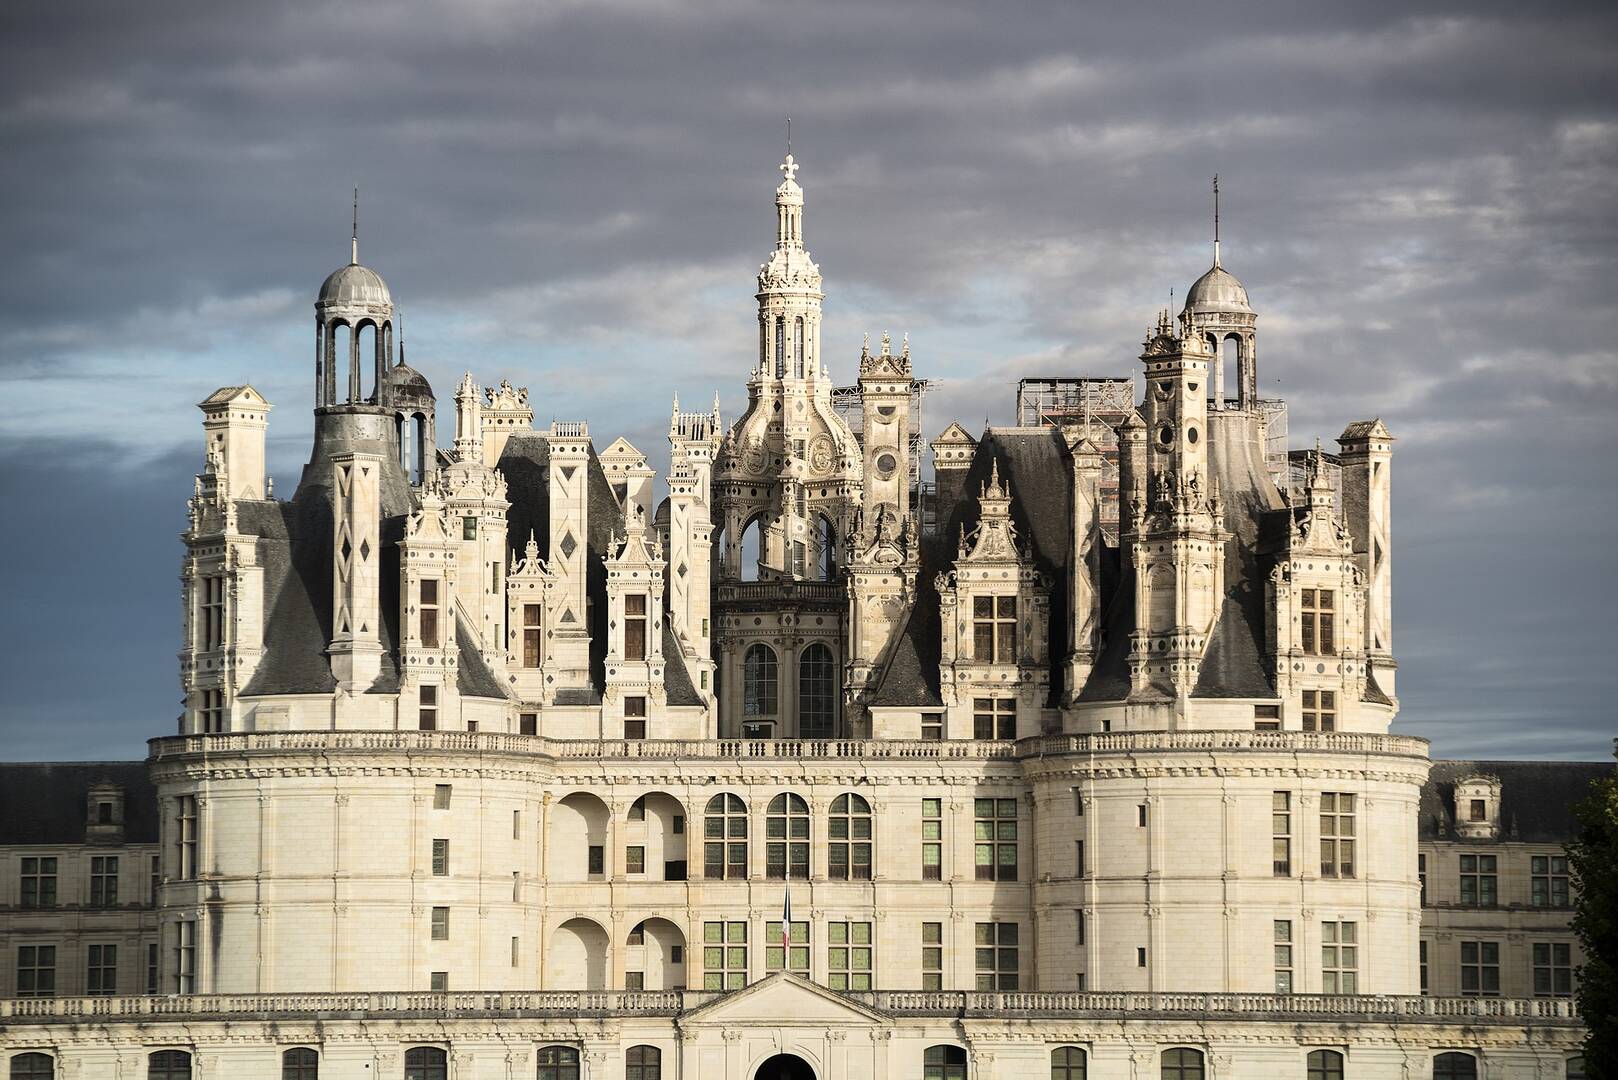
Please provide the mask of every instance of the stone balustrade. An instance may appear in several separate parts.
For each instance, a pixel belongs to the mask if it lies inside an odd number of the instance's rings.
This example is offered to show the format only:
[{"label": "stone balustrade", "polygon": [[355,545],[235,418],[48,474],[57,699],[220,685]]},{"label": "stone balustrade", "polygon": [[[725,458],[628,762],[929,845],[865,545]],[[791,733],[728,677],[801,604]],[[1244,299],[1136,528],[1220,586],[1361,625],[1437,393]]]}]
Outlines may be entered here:
[{"label": "stone balustrade", "polygon": [[[1226,994],[1122,992],[984,992],[891,990],[847,993],[844,997],[890,1016],[1066,1018],[1095,1019],[1190,1017],[1214,1021],[1293,1019],[1326,1022],[1420,1021],[1519,1024],[1525,1021],[1577,1026],[1577,1008],[1571,999],[1448,998],[1397,996]],[[468,991],[464,992],[408,992],[67,997],[0,1000],[0,1019],[38,1023],[130,1020],[134,1022],[185,1017],[284,1020],[313,1017],[363,1020],[408,1017],[507,1019],[566,1016],[675,1016],[726,996],[722,993],[701,991]]]},{"label": "stone balustrade", "polygon": [[841,739],[570,740],[507,733],[415,730],[343,731],[322,730],[173,736],[148,741],[152,759],[262,751],[427,751],[532,754],[561,759],[714,759],[718,760],[863,759],[1021,759],[1093,754],[1160,752],[1226,752],[1383,754],[1425,757],[1428,743],[1420,738],[1384,734],[1222,730],[1045,735],[1016,740],[863,740]]}]

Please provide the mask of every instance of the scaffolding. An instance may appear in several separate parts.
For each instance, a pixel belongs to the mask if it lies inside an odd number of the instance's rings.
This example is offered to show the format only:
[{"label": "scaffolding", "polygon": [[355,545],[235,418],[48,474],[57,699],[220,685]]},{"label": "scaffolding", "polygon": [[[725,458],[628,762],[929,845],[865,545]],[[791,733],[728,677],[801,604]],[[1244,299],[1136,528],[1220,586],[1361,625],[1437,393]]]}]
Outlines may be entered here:
[{"label": "scaffolding", "polygon": [[[921,484],[921,462],[927,444],[923,432],[923,402],[926,392],[934,384],[929,380],[912,380],[907,437],[912,494],[924,493]],[[831,392],[831,404],[863,448],[863,394],[857,383],[851,386],[834,387]]]},{"label": "scaffolding", "polygon": [[1019,379],[1015,414],[1019,428],[1060,427],[1071,436],[1081,434],[1100,450],[1102,462],[1098,496],[1101,529],[1108,542],[1117,544],[1119,514],[1118,429],[1135,408],[1135,382],[1129,378],[1052,377]]}]

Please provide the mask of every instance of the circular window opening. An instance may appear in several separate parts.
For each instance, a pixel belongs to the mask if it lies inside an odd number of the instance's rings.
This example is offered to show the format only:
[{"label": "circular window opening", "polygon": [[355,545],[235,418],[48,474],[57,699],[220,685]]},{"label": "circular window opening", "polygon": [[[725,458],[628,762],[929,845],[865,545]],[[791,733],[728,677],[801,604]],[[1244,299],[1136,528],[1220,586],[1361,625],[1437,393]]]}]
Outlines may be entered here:
[{"label": "circular window opening", "polygon": [[1188,428],[1187,435],[1188,441],[1192,444],[1197,443],[1199,436],[1198,430],[1194,427]]},{"label": "circular window opening", "polygon": [[1166,447],[1171,445],[1173,441],[1173,430],[1171,426],[1166,425],[1160,428],[1158,435],[1160,444]]},{"label": "circular window opening", "polygon": [[875,469],[879,476],[884,479],[892,477],[897,469],[897,461],[893,454],[883,453],[875,460]]}]

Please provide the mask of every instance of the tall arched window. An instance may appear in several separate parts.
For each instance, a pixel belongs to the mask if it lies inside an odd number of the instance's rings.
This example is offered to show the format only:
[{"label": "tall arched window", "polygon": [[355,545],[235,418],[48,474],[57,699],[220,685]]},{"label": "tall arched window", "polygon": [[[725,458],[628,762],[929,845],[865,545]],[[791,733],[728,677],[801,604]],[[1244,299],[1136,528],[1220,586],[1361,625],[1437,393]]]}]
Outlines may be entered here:
[{"label": "tall arched window", "polygon": [[1053,1049],[1051,1059],[1051,1080],[1086,1080],[1087,1060],[1085,1051],[1078,1047],[1064,1046]]},{"label": "tall arched window", "polygon": [[709,879],[745,879],[747,875],[747,842],[748,824],[745,805],[741,798],[733,794],[715,795],[706,805],[704,827],[704,876]]},{"label": "tall arched window", "polygon": [[626,1069],[625,1080],[661,1080],[661,1052],[659,1048],[647,1045],[630,1047],[626,1054]]},{"label": "tall arched window", "polygon": [[318,1080],[319,1072],[319,1055],[314,1049],[306,1047],[294,1047],[283,1052],[282,1059],[282,1080]]},{"label": "tall arched window", "polygon": [[10,1080],[54,1080],[54,1063],[52,1058],[45,1054],[36,1052],[29,1052],[16,1055],[10,1059]]},{"label": "tall arched window", "polygon": [[870,880],[872,872],[872,814],[868,802],[856,794],[848,793],[839,796],[832,802],[828,824],[828,874],[830,878],[844,880]]},{"label": "tall arched window", "polygon": [[767,877],[774,879],[807,879],[809,860],[809,820],[807,804],[800,796],[784,792],[772,799],[767,808],[766,835]]},{"label": "tall arched window", "polygon": [[814,643],[804,650],[799,661],[798,714],[800,738],[822,739],[832,737],[835,725],[837,692],[836,668],[832,652],[824,643]]},{"label": "tall arched window", "polygon": [[745,652],[743,676],[744,715],[748,717],[775,717],[778,712],[778,663],[775,651],[763,643],[755,643]]},{"label": "tall arched window", "polygon": [[1329,1050],[1317,1050],[1310,1053],[1307,1058],[1307,1080],[1344,1080],[1344,1058],[1340,1052]]},{"label": "tall arched window", "polygon": [[192,1073],[191,1056],[188,1052],[174,1050],[156,1051],[148,1056],[148,1080],[191,1080]]},{"label": "tall arched window", "polygon": [[447,1080],[447,1054],[443,1049],[436,1047],[425,1047],[417,1046],[407,1051],[405,1057],[405,1080]]},{"label": "tall arched window", "polygon": [[805,377],[805,358],[804,321],[803,317],[798,317],[794,324],[794,368],[795,376],[800,379]]},{"label": "tall arched window", "polygon": [[819,553],[818,569],[822,580],[832,581],[837,575],[837,541],[835,529],[829,517],[822,513],[816,523],[816,534]]},{"label": "tall arched window", "polygon": [[786,353],[785,349],[786,329],[787,325],[784,316],[778,316],[775,325],[775,376],[780,379],[786,375]]},{"label": "tall arched window", "polygon": [[1204,1080],[1204,1058],[1200,1051],[1187,1048],[1174,1048],[1163,1051],[1161,1070],[1161,1080]]},{"label": "tall arched window", "polygon": [[1433,1068],[1433,1080],[1477,1080],[1477,1063],[1474,1055],[1458,1052],[1447,1052],[1435,1056]]},{"label": "tall arched window", "polygon": [[966,1080],[967,1074],[966,1052],[963,1048],[949,1045],[935,1045],[924,1050],[924,1080]]},{"label": "tall arched window", "polygon": [[539,1051],[538,1080],[580,1080],[580,1059],[578,1050],[572,1047],[552,1045],[544,1047]]}]

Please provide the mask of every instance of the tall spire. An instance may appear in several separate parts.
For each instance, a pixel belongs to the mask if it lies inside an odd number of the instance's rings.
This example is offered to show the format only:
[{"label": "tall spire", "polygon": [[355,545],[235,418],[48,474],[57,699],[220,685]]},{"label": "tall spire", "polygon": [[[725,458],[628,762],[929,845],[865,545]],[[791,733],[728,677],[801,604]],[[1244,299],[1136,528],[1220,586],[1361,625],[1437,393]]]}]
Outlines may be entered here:
[{"label": "tall spire", "polygon": [[357,221],[358,187],[354,187],[353,210],[352,228],[351,237],[351,264],[358,264],[357,251]]},{"label": "tall spire", "polygon": [[1214,267],[1220,267],[1220,223],[1219,188],[1218,176],[1216,173],[1213,178],[1214,224]]}]

